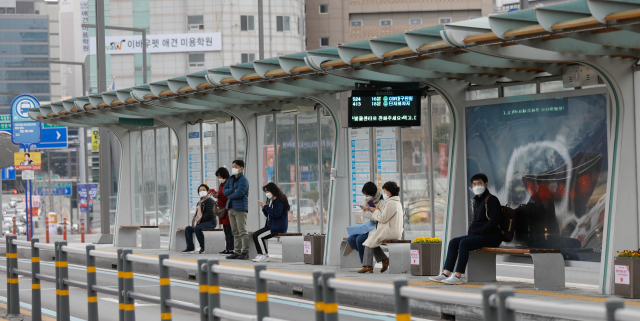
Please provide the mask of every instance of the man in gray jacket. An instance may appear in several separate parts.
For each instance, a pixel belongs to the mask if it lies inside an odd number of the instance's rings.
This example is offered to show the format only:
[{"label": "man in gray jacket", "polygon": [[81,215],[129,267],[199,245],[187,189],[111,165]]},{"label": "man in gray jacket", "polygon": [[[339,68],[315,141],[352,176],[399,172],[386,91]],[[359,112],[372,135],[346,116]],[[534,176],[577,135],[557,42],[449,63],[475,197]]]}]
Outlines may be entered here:
[{"label": "man in gray jacket", "polygon": [[228,259],[235,259],[248,260],[249,256],[249,246],[250,240],[246,229],[246,225],[248,210],[248,206],[249,184],[247,179],[243,174],[245,164],[243,160],[235,160],[232,164],[231,176],[226,183],[224,187],[223,192],[228,198],[227,206],[230,223],[235,242],[235,253],[226,257]]}]

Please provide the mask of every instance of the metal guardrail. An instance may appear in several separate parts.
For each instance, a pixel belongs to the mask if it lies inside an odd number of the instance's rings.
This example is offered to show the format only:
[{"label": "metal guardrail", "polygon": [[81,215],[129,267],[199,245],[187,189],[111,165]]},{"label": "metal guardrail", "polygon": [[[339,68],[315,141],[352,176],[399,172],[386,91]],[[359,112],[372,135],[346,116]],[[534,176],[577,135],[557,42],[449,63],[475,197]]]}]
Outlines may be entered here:
[{"label": "metal guardrail", "polygon": [[[88,321],[99,321],[97,293],[119,296],[119,321],[135,321],[134,300],[140,300],[160,305],[161,321],[172,320],[172,308],[199,313],[201,321],[218,321],[222,318],[243,321],[284,321],[269,316],[268,281],[272,281],[312,287],[315,306],[315,321],[338,321],[337,291],[354,291],[392,296],[395,300],[395,312],[397,321],[411,321],[409,300],[416,300],[482,307],[485,321],[515,321],[516,312],[584,320],[633,321],[640,320],[640,310],[625,309],[623,300],[610,297],[603,306],[570,305],[515,297],[513,288],[507,286],[499,288],[492,285],[485,286],[480,294],[469,294],[421,288],[409,286],[407,278],[397,278],[393,284],[376,284],[336,278],[333,272],[314,271],[311,276],[284,273],[266,270],[266,265],[256,265],[254,269],[241,269],[220,265],[216,259],[199,259],[196,264],[170,259],[167,254],[162,254],[157,258],[133,254],[131,249],[118,249],[117,253],[96,251],[94,245],[87,245],[85,250],[67,246],[67,242],[57,242],[53,245],[40,243],[35,239],[28,241],[17,240],[16,235],[8,235],[6,239],[8,314],[15,315],[20,313],[18,274],[32,278],[32,321],[42,321],[40,280],[56,283],[57,321],[70,321],[69,290],[70,286],[87,289]],[[220,300],[220,274],[255,278],[257,316],[222,310]],[[181,302],[171,299],[171,292],[169,268],[178,268],[196,272],[199,285],[199,304]],[[160,297],[134,292],[133,263],[158,264]],[[97,285],[96,258],[117,259],[118,290]],[[67,253],[86,255],[87,283],[69,279]],[[40,274],[40,249],[54,250],[55,255],[55,276]],[[31,271],[19,270],[17,246],[31,248]]]}]

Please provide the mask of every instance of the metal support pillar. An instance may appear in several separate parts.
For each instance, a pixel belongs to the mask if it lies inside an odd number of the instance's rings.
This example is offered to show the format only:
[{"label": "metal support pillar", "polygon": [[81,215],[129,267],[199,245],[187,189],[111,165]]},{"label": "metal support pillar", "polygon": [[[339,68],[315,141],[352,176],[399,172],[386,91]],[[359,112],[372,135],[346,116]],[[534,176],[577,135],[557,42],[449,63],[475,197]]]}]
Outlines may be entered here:
[{"label": "metal support pillar", "polygon": [[40,273],[40,262],[39,249],[34,245],[40,241],[36,238],[31,238],[31,260],[32,264],[31,268],[32,276],[31,280],[32,286],[32,298],[31,321],[42,321],[41,304],[41,287],[40,280],[35,276]]},{"label": "metal support pillar", "polygon": [[125,321],[124,308],[124,300],[123,295],[124,291],[123,280],[123,258],[122,254],[124,249],[117,249],[117,259],[118,281],[118,290],[119,312],[119,321]]},{"label": "metal support pillar", "polygon": [[18,276],[13,270],[18,268],[17,251],[17,246],[13,244],[13,240],[17,239],[17,235],[10,235],[6,237],[7,250],[6,254],[7,262],[7,288],[9,300],[7,308],[9,315],[16,315],[20,314],[20,304],[19,291]]},{"label": "metal support pillar", "polygon": [[613,297],[606,300],[605,304],[607,317],[607,321],[614,321],[616,320],[615,313],[616,315],[616,310],[620,309],[624,309],[624,301],[619,298]]},{"label": "metal support pillar", "polygon": [[96,261],[95,257],[91,256],[90,252],[96,249],[94,245],[87,245],[86,248],[87,275],[87,290],[88,312],[88,321],[98,321],[98,309],[97,292],[92,289],[92,286],[97,285],[96,268]]},{"label": "metal support pillar", "polygon": [[322,276],[323,286],[322,286],[324,301],[324,321],[339,321],[338,313],[338,309],[337,296],[335,289],[330,288],[329,284],[329,280],[335,277],[335,273],[331,272],[325,272]]},{"label": "metal support pillar", "polygon": [[408,286],[408,280],[405,278],[399,278],[394,281],[394,289],[395,305],[396,321],[411,321],[411,316],[409,303],[409,299],[404,297],[400,293],[400,289],[404,286]]},{"label": "metal support pillar", "polygon": [[264,318],[269,316],[268,292],[267,285],[267,281],[260,278],[260,272],[267,269],[265,264],[259,264],[255,266],[256,297],[257,317],[257,321],[262,321]]},{"label": "metal support pillar", "polygon": [[169,268],[165,266],[163,261],[170,258],[168,254],[159,254],[159,266],[160,300],[160,304],[161,320],[166,321],[172,321],[172,314],[171,307],[166,305],[166,301],[171,299],[170,282],[170,275]]},{"label": "metal support pillar", "polygon": [[321,119],[322,115],[321,108],[317,108],[317,119],[318,151],[318,205],[319,203],[318,210],[320,218],[320,233],[323,234],[324,232],[324,197],[324,193],[323,171],[322,147],[321,126]]},{"label": "metal support pillar", "polygon": [[[199,284],[199,293],[200,313],[200,317],[201,321],[208,321],[208,315],[205,311],[209,302],[208,287],[208,281],[207,279],[208,275],[207,270],[208,266],[207,263],[207,259],[198,259],[197,262],[198,273],[197,276]],[[208,312],[211,313],[211,310]]]},{"label": "metal support pillar", "polygon": [[515,292],[513,287],[509,286],[505,286],[500,288],[497,292],[498,308],[498,321],[515,321],[515,311],[511,310],[506,307],[506,301],[508,297],[513,297]]},{"label": "metal support pillar", "polygon": [[294,117],[295,139],[295,146],[294,150],[295,154],[295,193],[297,205],[296,207],[297,227],[297,231],[301,234],[300,207],[301,209],[300,198],[300,180],[301,176],[300,172],[299,141],[298,118],[297,114]]},{"label": "metal support pillar", "polygon": [[123,290],[122,297],[123,295],[124,311],[125,321],[135,321],[135,314],[134,299],[129,296],[129,292],[134,292],[133,267],[133,263],[127,259],[127,255],[132,253],[132,249],[126,249],[122,251],[122,262],[123,270],[122,274]]},{"label": "metal support pillar", "polygon": [[488,285],[482,288],[482,307],[484,315],[484,320],[497,320],[498,316],[497,309],[491,305],[490,300],[491,302],[491,296],[497,293],[497,287],[494,285]]},{"label": "metal support pillar", "polygon": [[315,302],[315,321],[324,321],[324,306],[322,288],[321,284],[322,280],[322,271],[318,271],[314,271],[312,275],[313,279],[314,300]]},{"label": "metal support pillar", "polygon": [[60,321],[70,321],[70,309],[69,290],[69,286],[63,281],[69,279],[68,266],[67,254],[62,248],[67,245],[67,241],[58,242],[58,253],[60,258],[57,263],[59,267],[59,278],[57,282],[59,283],[60,310],[57,311],[57,313],[60,317]]},{"label": "metal support pillar", "polygon": [[264,58],[264,30],[263,17],[264,13],[263,6],[263,0],[258,0],[258,21],[259,35],[258,40],[259,38],[259,60],[263,60]]},{"label": "metal support pillar", "polygon": [[[60,305],[61,307],[60,300],[60,281],[59,283],[60,275],[60,269],[59,265],[60,257],[59,241],[55,241],[54,244],[55,266],[55,277],[56,283],[55,281],[56,293],[56,311],[60,311],[61,310]],[[56,320],[59,321],[61,320],[61,314],[57,312],[56,316]]]},{"label": "metal support pillar", "polygon": [[429,131],[427,144],[429,144],[428,151],[429,154],[427,167],[428,173],[429,187],[430,209],[430,217],[431,233],[431,237],[436,237],[435,224],[435,192],[434,177],[433,173],[435,169],[434,165],[433,140],[432,102],[432,97],[428,95],[428,129]]},{"label": "metal support pillar", "polygon": [[214,267],[220,263],[216,260],[209,259],[207,263],[208,299],[208,321],[220,321],[220,319],[214,315],[214,309],[220,308],[220,290],[219,275],[214,271]]}]

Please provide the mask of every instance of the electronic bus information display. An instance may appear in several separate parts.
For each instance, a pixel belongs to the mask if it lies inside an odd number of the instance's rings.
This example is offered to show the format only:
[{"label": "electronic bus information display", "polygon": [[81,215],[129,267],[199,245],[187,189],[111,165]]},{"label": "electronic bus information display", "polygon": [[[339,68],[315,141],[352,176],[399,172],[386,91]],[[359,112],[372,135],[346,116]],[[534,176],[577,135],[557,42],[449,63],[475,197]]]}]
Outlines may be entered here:
[{"label": "electronic bus information display", "polygon": [[357,128],[362,127],[405,127],[420,126],[421,122],[421,101],[422,91],[418,90],[363,90],[359,91],[353,91],[349,101],[348,114],[349,112],[348,126]]}]

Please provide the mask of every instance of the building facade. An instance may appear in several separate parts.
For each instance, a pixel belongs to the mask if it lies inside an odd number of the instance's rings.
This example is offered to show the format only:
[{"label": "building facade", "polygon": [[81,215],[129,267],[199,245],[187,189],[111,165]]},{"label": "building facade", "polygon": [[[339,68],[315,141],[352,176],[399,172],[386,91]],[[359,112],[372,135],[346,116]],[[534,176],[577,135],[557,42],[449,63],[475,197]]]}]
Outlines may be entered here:
[{"label": "building facade", "polygon": [[466,20],[489,15],[494,12],[494,0],[465,0],[461,1],[445,0],[314,0],[308,0],[306,4],[307,44],[307,50],[310,50],[379,37],[427,27],[434,25]]}]

